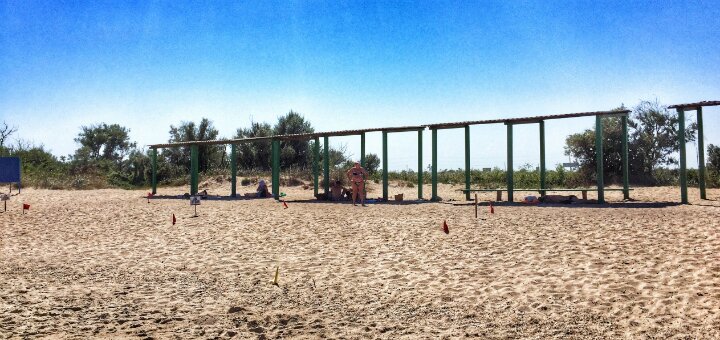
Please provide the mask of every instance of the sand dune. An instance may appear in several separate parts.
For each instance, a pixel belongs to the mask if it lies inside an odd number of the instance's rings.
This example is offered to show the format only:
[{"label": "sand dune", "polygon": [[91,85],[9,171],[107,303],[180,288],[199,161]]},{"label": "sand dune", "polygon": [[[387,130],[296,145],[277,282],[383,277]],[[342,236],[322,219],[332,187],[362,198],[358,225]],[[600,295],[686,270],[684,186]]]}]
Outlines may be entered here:
[{"label": "sand dune", "polygon": [[[547,338],[673,337],[720,338],[720,190],[709,190],[709,201],[699,201],[691,188],[691,205],[647,204],[643,202],[678,202],[678,188],[641,188],[631,195],[640,201],[624,203],[620,192],[608,193],[609,206],[531,206],[498,204],[493,215],[484,204],[476,221],[473,206],[465,203],[455,187],[441,185],[440,196],[455,202],[411,204],[373,204],[364,209],[347,204],[311,202],[312,190],[286,188],[289,209],[270,199],[248,200],[210,199],[202,202],[195,219],[187,200],[172,198],[188,188],[160,188],[159,197],[148,202],[142,198],[146,191],[101,190],[89,191],[27,190],[10,201],[10,212],[0,214],[0,337],[34,337],[271,338]],[[417,188],[391,186],[390,194],[403,193],[408,201],[416,198]],[[228,195],[227,185],[209,186],[211,194]],[[277,266],[280,274],[278,287],[270,284]],[[20,203],[31,203],[31,211],[22,216]],[[440,230],[445,219],[450,227],[448,236]],[[378,196],[381,189],[374,184],[370,195]],[[482,200],[494,199],[494,193],[481,195]],[[177,218],[177,225],[170,224],[173,212]]]}]

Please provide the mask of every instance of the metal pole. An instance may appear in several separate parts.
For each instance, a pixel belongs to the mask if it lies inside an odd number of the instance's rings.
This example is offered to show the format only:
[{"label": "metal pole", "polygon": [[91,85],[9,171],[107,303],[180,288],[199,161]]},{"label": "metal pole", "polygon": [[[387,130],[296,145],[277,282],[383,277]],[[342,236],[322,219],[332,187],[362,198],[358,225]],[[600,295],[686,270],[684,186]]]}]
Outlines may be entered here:
[{"label": "metal pole", "polygon": [[155,147],[152,151],[152,177],[151,181],[152,185],[152,193],[153,195],[157,193],[157,150]]},{"label": "metal pole", "polygon": [[382,162],[383,170],[383,199],[388,200],[388,161],[387,138],[387,131],[382,131],[382,142],[383,158]]},{"label": "metal pole", "polygon": [[431,200],[435,201],[438,199],[437,192],[437,129],[431,129],[432,133],[432,149],[431,154],[432,152],[431,183]]},{"label": "metal pole", "polygon": [[330,177],[330,173],[329,150],[329,136],[324,136],[324,173],[324,178],[323,183],[324,193],[327,197],[329,195]]},{"label": "metal pole", "polygon": [[195,195],[198,191],[198,159],[199,149],[198,145],[191,145],[191,185],[190,194]]},{"label": "metal pole", "polygon": [[423,154],[422,155],[423,143],[422,141],[423,137],[423,130],[418,130],[418,198],[419,200],[423,199],[423,162],[422,158]]},{"label": "metal pole", "polygon": [[361,138],[361,144],[360,157],[360,161],[361,167],[365,168],[365,132],[362,132],[360,136]]},{"label": "metal pole", "polygon": [[466,200],[470,201],[470,184],[471,180],[470,175],[470,129],[469,125],[464,126],[465,134],[465,185],[466,193],[465,191]]},{"label": "metal pole", "polygon": [[507,156],[506,177],[508,197],[508,202],[513,202],[513,187],[514,189],[513,178],[514,173],[513,166],[513,124],[507,124]]},{"label": "metal pole", "polygon": [[235,144],[231,144],[231,165],[230,169],[231,173],[231,197],[235,197],[237,196],[236,192],[237,182],[237,145]]},{"label": "metal pole", "polygon": [[545,159],[546,161],[545,152],[545,122],[540,120],[539,125],[540,151],[540,163],[539,168],[540,174],[540,189],[542,189],[540,192],[541,196],[545,196],[546,182],[546,164]]},{"label": "metal pole", "polygon": [[679,128],[678,135],[680,151],[680,169],[679,178],[681,190],[681,204],[688,204],[687,184],[686,167],[686,150],[685,146],[686,142],[685,137],[685,116],[683,108],[677,108],[678,117],[679,123]]},{"label": "metal pole", "polygon": [[280,140],[272,140],[272,194],[275,199],[279,199],[280,175]]},{"label": "metal pole", "polygon": [[624,199],[626,200],[630,199],[629,190],[629,152],[628,147],[629,143],[628,140],[629,136],[628,129],[628,116],[622,116],[621,119],[623,133],[622,150],[622,160],[623,182],[623,191]]},{"label": "metal pole", "polygon": [[316,198],[318,194],[319,184],[319,173],[320,151],[320,141],[318,137],[314,138],[313,153],[313,163],[312,167],[314,182],[314,195]]},{"label": "metal pole", "polygon": [[603,134],[602,119],[600,116],[596,116],[595,144],[596,152],[596,161],[597,165],[596,172],[596,180],[598,192],[598,203],[602,204],[605,203],[604,194],[604,180],[603,147],[602,140]]},{"label": "metal pole", "polygon": [[697,110],[698,140],[698,152],[699,162],[698,169],[700,196],[701,199],[707,199],[706,194],[705,171],[705,160],[704,137],[703,126],[702,107],[698,107]]}]

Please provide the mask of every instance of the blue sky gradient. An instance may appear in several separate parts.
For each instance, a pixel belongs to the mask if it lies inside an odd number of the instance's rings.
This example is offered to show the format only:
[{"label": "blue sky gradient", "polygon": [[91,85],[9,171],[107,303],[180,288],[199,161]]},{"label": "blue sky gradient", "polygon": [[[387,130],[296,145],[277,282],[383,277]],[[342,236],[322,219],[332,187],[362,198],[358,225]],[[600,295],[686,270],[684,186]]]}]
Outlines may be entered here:
[{"label": "blue sky gradient", "polygon": [[[1,1],[0,6],[0,119],[19,127],[19,138],[43,144],[59,155],[71,154],[77,147],[73,140],[82,125],[104,122],[129,126],[132,139],[143,145],[167,141],[169,125],[208,116],[224,136],[229,137],[252,121],[270,121],[292,109],[305,115],[319,131],[554,114],[611,109],[623,103],[632,107],[643,99],[657,99],[666,104],[720,99],[720,2],[631,2],[599,1],[349,2],[289,1],[277,2],[71,1]],[[505,128],[500,125],[472,127],[472,165],[476,167],[505,166]],[[593,118],[547,122],[548,165],[568,161],[563,152],[565,136],[592,127]],[[390,136],[390,169],[417,168],[416,135],[409,133]],[[463,130],[440,131],[440,168],[454,168],[463,166]],[[538,164],[537,125],[516,127],[515,165]],[[706,143],[720,144],[720,108],[706,109]],[[345,145],[357,158],[359,151],[359,137],[331,138],[333,146]],[[368,135],[368,152],[381,153],[380,133]],[[430,162],[430,132],[425,134],[425,165]],[[690,165],[697,164],[692,144],[689,149]]]}]

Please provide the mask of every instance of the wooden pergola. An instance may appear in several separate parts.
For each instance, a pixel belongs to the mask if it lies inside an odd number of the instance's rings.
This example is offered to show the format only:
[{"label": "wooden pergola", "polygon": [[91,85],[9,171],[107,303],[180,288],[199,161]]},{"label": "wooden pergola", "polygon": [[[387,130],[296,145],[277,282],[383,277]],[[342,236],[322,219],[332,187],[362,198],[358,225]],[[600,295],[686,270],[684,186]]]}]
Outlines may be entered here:
[{"label": "wooden pergola", "polygon": [[437,130],[446,129],[464,128],[465,134],[465,189],[466,199],[470,200],[470,126],[488,124],[506,124],[507,152],[506,178],[508,201],[512,201],[514,188],[513,177],[513,125],[537,123],[539,125],[540,139],[540,193],[544,194],[546,188],[545,145],[545,121],[550,120],[592,116],[596,116],[595,140],[597,168],[597,179],[598,203],[605,203],[604,196],[602,129],[602,117],[621,117],[623,129],[622,157],[623,171],[623,191],[625,199],[629,199],[628,160],[628,138],[627,117],[631,110],[615,110],[611,111],[599,111],[517,118],[471,121],[434,124],[426,125],[432,131],[432,199],[437,200]]},{"label": "wooden pergola", "polygon": [[[152,151],[152,194],[157,193],[157,148],[190,146],[191,159],[191,183],[190,193],[194,196],[198,191],[198,153],[200,145],[231,145],[231,197],[237,197],[236,189],[237,185],[236,177],[237,173],[237,144],[250,143],[262,141],[271,141],[272,194],[274,198],[279,198],[280,160],[280,142],[288,140],[314,140],[313,159],[314,193],[317,197],[319,189],[319,177],[318,160],[320,156],[320,138],[323,138],[323,160],[324,190],[327,195],[329,191],[330,166],[329,161],[329,138],[341,136],[360,136],[361,150],[360,162],[363,167],[365,163],[365,147],[366,133],[373,132],[382,132],[383,197],[388,198],[388,164],[387,135],[390,133],[418,131],[418,150],[419,158],[418,162],[420,169],[422,165],[422,132],[426,126],[405,126],[401,127],[374,128],[355,130],[348,130],[271,136],[224,140],[200,141],[193,141],[148,145]],[[418,171],[418,197],[422,199],[422,171]]]},{"label": "wooden pergola", "polygon": [[705,172],[705,158],[703,124],[703,120],[702,113],[703,107],[710,106],[716,106],[720,105],[720,101],[703,101],[701,102],[669,105],[668,108],[675,109],[678,114],[679,127],[678,132],[678,137],[680,149],[680,170],[679,177],[681,192],[681,203],[688,204],[687,181],[686,156],[685,121],[685,112],[695,110],[697,113],[698,137],[698,147],[699,165],[698,163],[700,199],[707,199],[706,193]]},{"label": "wooden pergola", "polygon": [[[628,126],[628,115],[631,110],[611,110],[528,117],[429,124],[424,125],[335,131],[223,140],[179,142],[149,145],[152,150],[152,194],[157,193],[157,148],[190,146],[191,159],[191,194],[196,194],[198,190],[198,149],[200,145],[231,145],[231,196],[236,197],[237,144],[265,141],[271,141],[272,187],[272,196],[279,198],[280,158],[280,142],[290,140],[314,140],[313,161],[314,193],[318,196],[319,186],[319,175],[318,160],[320,156],[320,137],[324,141],[323,158],[324,192],[328,194],[330,185],[329,138],[340,136],[360,136],[361,151],[360,162],[365,167],[365,148],[366,132],[382,132],[383,199],[388,199],[388,160],[387,137],[389,133],[417,131],[418,140],[418,199],[423,199],[423,164],[422,160],[423,132],[426,128],[431,129],[432,141],[432,164],[431,168],[432,200],[438,200],[437,189],[437,130],[463,128],[465,133],[465,187],[466,199],[470,199],[470,167],[470,125],[501,124],[506,125],[507,150],[506,189],[496,189],[507,191],[509,201],[513,201],[513,191],[538,190],[542,196],[547,191],[564,189],[549,189],[546,184],[545,141],[545,121],[550,120],[595,116],[595,143],[597,168],[596,189],[599,204],[605,202],[604,191],[609,190],[622,190],[625,199],[629,199]],[[540,179],[540,189],[515,189],[513,181],[513,125],[536,123],[539,127]],[[623,131],[622,148],[623,189],[604,189],[603,149],[602,136],[603,132],[602,118],[620,117]],[[681,202],[687,204],[687,189],[684,111],[697,110],[699,148],[704,149],[703,135],[702,114],[702,107],[720,105],[720,101],[704,101],[695,103],[679,104],[668,106],[677,110],[679,118],[680,170]],[[704,150],[700,154],[700,196],[706,200]]]}]

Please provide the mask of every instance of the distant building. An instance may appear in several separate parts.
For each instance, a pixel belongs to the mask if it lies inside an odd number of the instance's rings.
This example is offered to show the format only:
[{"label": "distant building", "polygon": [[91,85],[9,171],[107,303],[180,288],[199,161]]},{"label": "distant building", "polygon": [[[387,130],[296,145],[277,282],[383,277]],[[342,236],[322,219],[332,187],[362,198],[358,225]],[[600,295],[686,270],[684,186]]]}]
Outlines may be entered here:
[{"label": "distant building", "polygon": [[576,162],[571,162],[569,163],[563,163],[563,168],[565,168],[573,171],[578,170],[579,166],[580,165]]}]

